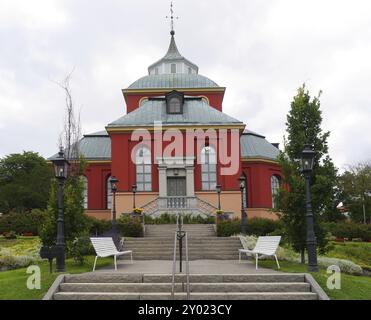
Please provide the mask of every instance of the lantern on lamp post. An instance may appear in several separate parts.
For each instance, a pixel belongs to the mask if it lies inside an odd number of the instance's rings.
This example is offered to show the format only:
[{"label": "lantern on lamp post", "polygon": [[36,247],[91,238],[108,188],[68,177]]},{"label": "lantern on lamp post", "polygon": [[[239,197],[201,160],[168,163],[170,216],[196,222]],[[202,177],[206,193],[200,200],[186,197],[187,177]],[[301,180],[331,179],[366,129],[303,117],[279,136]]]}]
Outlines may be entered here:
[{"label": "lantern on lamp post", "polygon": [[246,225],[247,217],[246,210],[244,202],[244,195],[246,184],[246,179],[244,175],[242,175],[238,178],[239,184],[239,186],[241,194],[241,233],[242,235],[246,235]]},{"label": "lantern on lamp post", "polygon": [[109,181],[111,186],[112,196],[113,197],[112,202],[112,237],[116,247],[119,247],[119,239],[117,230],[116,211],[116,193],[118,188],[117,185],[119,181],[115,176],[112,176]]},{"label": "lantern on lamp post", "polygon": [[303,174],[305,179],[306,201],[306,243],[308,255],[308,271],[313,272],[318,272],[317,256],[316,249],[316,238],[314,230],[314,223],[312,207],[311,196],[310,180],[312,175],[313,169],[314,164],[315,152],[312,145],[305,145],[303,152],[302,150],[301,165],[301,171]]},{"label": "lantern on lamp post", "polygon": [[217,184],[219,185],[216,185],[216,191],[218,195],[218,209],[220,212],[221,208],[221,203],[220,199],[221,191],[221,185]]},{"label": "lantern on lamp post", "polygon": [[55,177],[57,181],[58,185],[58,210],[57,227],[56,258],[56,272],[65,272],[65,244],[64,221],[63,198],[63,189],[65,181],[68,175],[68,171],[69,163],[65,158],[63,148],[61,147],[57,157],[51,159],[54,167],[55,173]]}]

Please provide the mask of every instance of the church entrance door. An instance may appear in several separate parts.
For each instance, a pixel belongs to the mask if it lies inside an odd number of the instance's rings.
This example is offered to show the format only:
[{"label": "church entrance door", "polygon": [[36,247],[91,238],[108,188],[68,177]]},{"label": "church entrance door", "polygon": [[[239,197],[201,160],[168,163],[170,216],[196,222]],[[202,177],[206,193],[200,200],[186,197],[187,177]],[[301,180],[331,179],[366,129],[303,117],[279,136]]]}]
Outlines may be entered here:
[{"label": "church entrance door", "polygon": [[167,180],[167,195],[170,197],[181,197],[186,196],[186,178],[184,177],[168,177]]}]

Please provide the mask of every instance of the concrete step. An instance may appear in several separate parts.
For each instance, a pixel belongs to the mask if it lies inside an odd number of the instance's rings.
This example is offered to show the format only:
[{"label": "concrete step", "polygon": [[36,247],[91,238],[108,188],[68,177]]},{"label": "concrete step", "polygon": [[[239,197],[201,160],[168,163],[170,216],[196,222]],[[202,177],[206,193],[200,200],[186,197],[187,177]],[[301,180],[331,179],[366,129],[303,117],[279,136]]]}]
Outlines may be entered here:
[{"label": "concrete step", "polygon": [[[176,230],[177,228],[178,227],[174,224],[146,224],[146,228],[150,229],[151,230],[161,229],[168,230],[166,229],[172,230]],[[212,224],[183,224],[182,227],[182,229],[187,229],[191,230],[198,229],[214,229],[214,225]]]},{"label": "concrete step", "polygon": [[[194,300],[317,300],[318,298],[317,293],[305,292],[242,292],[232,292],[210,293],[198,292],[196,293],[191,293],[191,299]],[[119,292],[121,293],[103,292],[59,292],[53,295],[55,300],[171,300],[171,293],[129,293]],[[175,300],[186,300],[186,293],[175,293]]]},{"label": "concrete step", "polygon": [[[138,246],[125,246],[124,250],[131,250],[135,253],[145,253],[143,252],[149,253],[153,252],[160,253],[173,253],[174,248],[172,247],[157,247],[153,246],[149,247],[145,246],[144,247]],[[208,252],[219,253],[223,252],[224,253],[237,253],[239,248],[241,247],[233,246],[225,246],[215,247],[211,249],[209,247],[205,246],[206,247],[193,247],[189,248],[189,252],[192,253],[199,252],[203,252],[207,251]],[[183,252],[185,252],[185,246],[183,246]],[[179,248],[177,247],[176,251],[179,251]]]},{"label": "concrete step", "polygon": [[[190,255],[188,259],[190,260],[188,261],[201,260],[238,260],[238,255],[220,255],[214,254],[216,255]],[[133,253],[133,259],[136,260],[142,261],[147,260],[173,260],[173,255],[134,255]],[[128,260],[128,257],[120,259],[121,260]],[[185,254],[183,258],[185,262]],[[177,256],[177,260],[179,260],[179,256]]]},{"label": "concrete step", "polygon": [[[188,237],[189,244],[190,242],[195,243],[207,243],[222,242],[241,243],[241,242],[238,238],[222,237],[190,237],[189,239]],[[124,243],[137,242],[142,242],[147,243],[151,242],[162,243],[167,243],[170,241],[168,240],[174,241],[174,236],[170,237],[154,237],[132,238],[124,238]]]},{"label": "concrete step", "polygon": [[[197,244],[188,243],[188,247],[189,249],[198,248],[207,249],[207,250],[215,248],[219,249],[224,248],[242,248],[242,244],[230,243],[217,243],[213,244],[207,243],[195,243]],[[130,243],[128,244],[124,243],[124,248],[157,248],[172,249],[174,248],[174,244],[166,243],[168,244],[162,243],[142,243],[138,242],[140,243]],[[185,244],[183,241],[183,248],[185,248]],[[176,247],[179,247],[179,244],[177,242]]]},{"label": "concrete step", "polygon": [[[243,283],[190,283],[190,291],[193,292],[310,292],[310,285],[306,283]],[[129,292],[147,293],[150,292],[171,292],[172,287],[171,283],[64,283],[60,285],[60,292],[120,292],[122,293]],[[186,288],[186,283],[177,283],[175,286],[175,292],[185,292]]]},{"label": "concrete step", "polygon": [[[189,256],[226,256],[224,255],[230,256],[234,256],[238,257],[238,254],[237,250],[230,250],[220,251],[216,250],[206,252],[202,250],[189,250],[188,253]],[[173,250],[169,250],[165,251],[161,250],[152,250],[154,251],[142,249],[144,250],[138,250],[134,251],[133,249],[133,254],[134,258],[137,257],[145,255],[158,255],[167,256],[169,255],[173,256],[174,254]],[[186,253],[183,249],[182,255],[183,253],[184,258]],[[177,250],[176,254],[179,255],[179,251]]]},{"label": "concrete step", "polygon": [[[260,283],[304,283],[305,279],[303,274],[277,273],[272,274],[190,274],[190,283]],[[121,273],[91,272],[89,273],[70,275],[65,275],[65,283],[153,283],[171,283],[172,279],[172,274],[137,274],[133,273],[129,274]],[[177,283],[186,281],[186,274],[176,274],[175,279]]]}]

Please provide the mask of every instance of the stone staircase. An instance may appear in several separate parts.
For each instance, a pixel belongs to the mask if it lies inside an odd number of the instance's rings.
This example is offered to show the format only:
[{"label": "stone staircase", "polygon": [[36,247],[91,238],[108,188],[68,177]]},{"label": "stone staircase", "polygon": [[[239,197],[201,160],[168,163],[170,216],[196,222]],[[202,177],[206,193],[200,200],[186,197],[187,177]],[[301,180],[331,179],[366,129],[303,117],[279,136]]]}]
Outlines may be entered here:
[{"label": "stone staircase", "polygon": [[[278,274],[190,274],[190,300],[315,300],[328,298],[310,275],[304,274]],[[132,274],[96,272],[76,275],[60,275],[43,300],[171,300],[171,274]],[[185,275],[176,274],[175,300],[186,300],[186,286]]]},{"label": "stone staircase", "polygon": [[[190,224],[188,225],[183,225],[183,230],[187,232],[188,236],[189,254],[189,260],[211,259],[224,260],[238,260],[238,249],[242,247],[239,239],[230,237],[226,238],[216,237],[214,225],[202,224]],[[141,238],[125,238],[124,243],[124,250],[132,250],[134,260],[172,260],[174,247],[174,233],[176,229],[176,225],[146,225],[145,237]],[[183,258],[185,258],[185,251],[183,251]],[[177,255],[179,258],[179,253],[177,249]],[[182,247],[185,248],[184,242]]]}]

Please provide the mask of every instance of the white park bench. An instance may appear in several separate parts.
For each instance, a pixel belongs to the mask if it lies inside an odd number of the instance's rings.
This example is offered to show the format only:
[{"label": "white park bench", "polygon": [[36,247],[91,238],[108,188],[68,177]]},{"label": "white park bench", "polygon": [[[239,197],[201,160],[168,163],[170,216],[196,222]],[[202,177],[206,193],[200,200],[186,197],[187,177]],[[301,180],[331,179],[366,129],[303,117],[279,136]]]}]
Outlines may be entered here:
[{"label": "white park bench", "polygon": [[259,237],[255,246],[252,250],[248,248],[248,244],[246,238],[240,236],[241,243],[244,248],[239,250],[239,262],[241,262],[241,253],[245,253],[248,255],[255,255],[256,263],[256,269],[258,269],[258,261],[259,257],[266,256],[274,256],[277,264],[278,268],[280,268],[276,253],[278,247],[282,236],[262,236]]},{"label": "white park bench", "polygon": [[125,255],[126,254],[130,254],[131,256],[131,263],[133,263],[132,251],[131,250],[123,251],[118,251],[111,237],[92,237],[90,239],[97,255],[96,255],[94,263],[93,271],[95,271],[96,264],[98,256],[99,257],[105,257],[114,256],[114,260],[115,270],[117,270],[117,256]]}]

